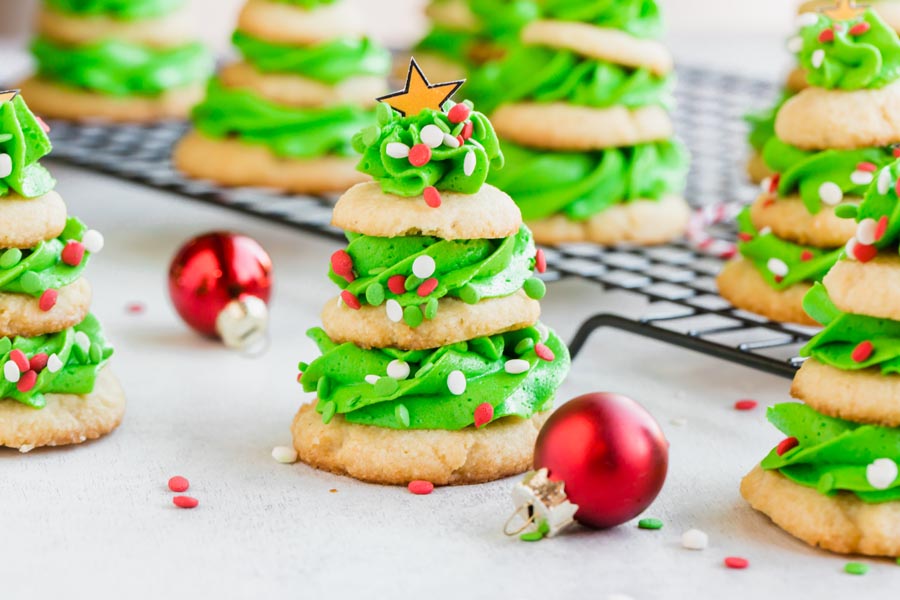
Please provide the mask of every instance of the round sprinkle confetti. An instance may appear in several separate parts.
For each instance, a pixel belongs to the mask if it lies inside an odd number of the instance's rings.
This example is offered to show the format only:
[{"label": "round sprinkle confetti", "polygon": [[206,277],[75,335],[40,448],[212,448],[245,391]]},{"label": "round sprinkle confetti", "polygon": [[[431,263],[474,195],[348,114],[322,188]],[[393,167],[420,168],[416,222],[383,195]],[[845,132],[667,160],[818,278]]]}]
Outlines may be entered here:
[{"label": "round sprinkle confetti", "polygon": [[407,306],[403,311],[403,321],[410,327],[415,328],[422,324],[424,317],[422,310],[417,306]]},{"label": "round sprinkle confetti", "polygon": [[518,375],[527,372],[530,368],[530,364],[527,360],[521,359],[509,359],[504,366],[505,372],[512,375]]},{"label": "round sprinkle confetti", "polygon": [[866,362],[871,357],[874,352],[874,346],[871,341],[866,340],[858,344],[851,353],[851,357],[854,362],[861,363]]},{"label": "round sprinkle confetti", "polygon": [[819,196],[822,202],[829,205],[838,205],[843,199],[843,192],[837,184],[833,182],[825,182],[818,188]]},{"label": "round sprinkle confetti", "polygon": [[39,298],[39,306],[40,310],[47,312],[54,308],[58,299],[58,291],[54,289],[46,289]]},{"label": "round sprinkle confetti", "polygon": [[388,364],[387,371],[388,376],[396,380],[404,380],[410,376],[410,365],[404,361],[398,359],[394,359]]},{"label": "round sprinkle confetti", "polygon": [[4,153],[0,153],[0,178],[5,178],[12,174],[13,166],[12,160],[9,154]]},{"label": "round sprinkle confetti", "polygon": [[871,486],[878,490],[884,490],[890,488],[896,480],[898,475],[898,464],[889,458],[880,458],[867,465],[866,472],[866,479]]},{"label": "round sprinkle confetti", "polygon": [[82,237],[82,244],[87,251],[93,253],[98,253],[103,249],[105,242],[103,235],[99,231],[91,229],[91,230],[86,231]]},{"label": "round sprinkle confetti", "polygon": [[378,396],[383,396],[385,397],[390,396],[397,392],[399,385],[396,379],[389,377],[380,377],[373,387],[374,387],[374,393]]},{"label": "round sprinkle confetti", "polygon": [[777,277],[783,277],[787,276],[789,272],[789,268],[787,264],[782,260],[777,258],[771,258],[767,263],[767,267],[770,272]]},{"label": "round sprinkle confetti", "polygon": [[483,403],[476,407],[474,414],[474,424],[477,429],[493,420],[494,414],[494,407],[489,403]]},{"label": "round sprinkle confetti", "polygon": [[543,249],[539,248],[536,252],[535,259],[535,268],[538,273],[545,273],[547,269],[546,255]]},{"label": "round sprinkle confetti", "polygon": [[134,315],[144,313],[147,307],[141,302],[135,301],[136,302],[131,302],[126,305],[126,312]]},{"label": "round sprinkle confetti", "polygon": [[393,293],[397,295],[401,295],[406,292],[405,285],[406,281],[406,277],[402,275],[394,275],[388,279],[387,285],[389,290]]},{"label": "round sprinkle confetti", "polygon": [[403,309],[401,305],[397,301],[393,299],[389,299],[386,303],[386,311],[388,319],[393,322],[397,323],[403,320]]},{"label": "round sprinkle confetti", "polygon": [[455,149],[460,147],[460,140],[452,135],[448,133],[444,134],[443,142],[448,148]]},{"label": "round sprinkle confetti", "polygon": [[427,206],[434,208],[439,208],[442,203],[442,199],[440,194],[438,190],[433,186],[429,186],[424,189],[423,194],[423,198]]},{"label": "round sprinkle confetti", "polygon": [[432,157],[432,151],[430,147],[424,144],[418,144],[410,148],[408,157],[410,164],[416,167],[420,167],[429,163]]},{"label": "round sprinkle confetti", "polygon": [[191,509],[195,508],[199,505],[199,501],[195,498],[188,496],[175,496],[173,499],[173,504],[179,508],[186,509]]},{"label": "round sprinkle confetti", "polygon": [[866,172],[873,173],[877,170],[877,165],[871,162],[866,161],[859,163],[856,167],[856,171],[862,171]]},{"label": "round sprinkle confetti", "polygon": [[639,520],[638,525],[639,529],[655,530],[660,530],[663,526],[663,521],[659,519],[653,518],[646,518]]},{"label": "round sprinkle confetti", "polygon": [[469,106],[463,103],[460,103],[453,106],[448,113],[448,118],[451,123],[456,124],[464,122],[470,117],[471,113]]},{"label": "round sprinkle confetti", "polygon": [[47,368],[51,373],[55,373],[62,369],[63,365],[61,360],[58,355],[54,353],[49,356],[47,364]]},{"label": "round sprinkle confetti", "polygon": [[433,124],[429,124],[422,128],[420,134],[420,138],[422,142],[431,148],[438,148],[444,143],[444,132],[440,128]]},{"label": "round sprinkle confetti", "polygon": [[172,491],[178,493],[186,492],[190,485],[188,480],[184,477],[180,476],[172,476],[168,481],[168,488]]},{"label": "round sprinkle confetti", "polygon": [[4,364],[3,372],[4,370],[4,377],[8,382],[13,383],[17,383],[21,376],[21,372],[19,368],[14,361],[10,360]]},{"label": "round sprinkle confetti", "polygon": [[533,339],[529,337],[530,338],[525,338],[516,344],[514,351],[517,355],[522,355],[529,351],[533,348],[535,343]]},{"label": "round sprinkle confetti", "polygon": [[415,495],[430,495],[434,490],[434,484],[428,481],[420,480],[413,480],[408,485],[408,490]]},{"label": "round sprinkle confetti", "polygon": [[22,250],[15,248],[4,251],[0,256],[0,268],[5,269],[10,269],[19,263],[22,258]]},{"label": "round sprinkle confetti", "polygon": [[864,34],[870,30],[871,26],[867,21],[863,21],[856,24],[849,29],[849,34],[853,36],[859,36]]},{"label": "round sprinkle confetti", "polygon": [[413,274],[422,279],[425,279],[434,274],[436,267],[435,259],[428,255],[423,255],[416,258],[413,263],[412,268]]},{"label": "round sprinkle confetti", "polygon": [[743,399],[735,402],[734,407],[736,410],[743,411],[747,411],[755,409],[758,405],[757,401],[750,399]]},{"label": "round sprinkle confetti", "polygon": [[361,308],[361,304],[358,298],[353,294],[347,290],[343,290],[340,295],[343,302],[350,308],[354,310],[358,310]]},{"label": "round sprinkle confetti", "polygon": [[707,534],[701,530],[697,529],[691,529],[686,531],[682,535],[682,546],[687,549],[694,550],[703,550],[707,548],[709,540]]},{"label": "round sprinkle confetti", "polygon": [[834,38],[834,32],[831,28],[823,30],[819,35],[817,40],[821,43],[828,43],[833,42]]},{"label": "round sprinkle confetti", "polygon": [[26,393],[32,390],[36,384],[37,374],[34,370],[28,370],[23,372],[17,384],[18,391],[22,393]]},{"label": "round sprinkle confetti", "polygon": [[534,345],[534,350],[537,356],[543,360],[549,362],[555,361],[555,355],[549,347],[542,343],[538,343]]},{"label": "round sprinkle confetti", "polygon": [[749,565],[749,561],[744,558],[731,556],[733,557],[725,557],[724,562],[725,566],[731,569],[746,569]]},{"label": "round sprinkle confetti", "polygon": [[869,570],[869,566],[863,563],[854,562],[850,562],[845,565],[844,569],[845,573],[853,575],[863,575],[867,574]]},{"label": "round sprinkle confetti", "polygon": [[70,240],[66,244],[61,252],[61,260],[66,264],[73,267],[81,264],[84,256],[85,249],[82,243],[74,240]]},{"label": "round sprinkle confetti", "polygon": [[873,245],[876,241],[876,231],[878,227],[878,222],[871,218],[866,218],[859,222],[857,227],[856,238],[860,243],[867,245]]},{"label": "round sprinkle confetti", "polygon": [[799,446],[799,440],[795,437],[788,437],[779,443],[776,448],[776,452],[778,456],[782,456],[788,452]]},{"label": "round sprinkle confetti", "polygon": [[385,292],[384,287],[375,281],[366,288],[365,295],[367,303],[373,306],[379,306],[385,301]]},{"label": "round sprinkle confetti", "polygon": [[408,428],[410,425],[410,416],[408,408],[404,404],[400,403],[395,406],[395,411],[394,411],[396,420],[405,428]]},{"label": "round sprinkle confetti", "polygon": [[410,147],[405,144],[398,142],[392,142],[387,144],[385,151],[389,157],[397,159],[403,159],[409,157],[410,151]]},{"label": "round sprinkle confetti", "polygon": [[435,291],[439,284],[438,280],[434,277],[427,279],[421,284],[417,290],[417,295],[424,298],[428,296]]},{"label": "round sprinkle confetti", "polygon": [[885,167],[879,173],[877,185],[877,190],[879,194],[884,195],[888,193],[893,184],[891,171],[889,167]]},{"label": "round sprinkle confetti", "polygon": [[811,58],[811,64],[815,69],[819,69],[823,65],[825,57],[825,51],[821,49],[817,49],[812,53]]},{"label": "round sprinkle confetti", "polygon": [[286,446],[277,446],[273,448],[271,455],[273,459],[282,464],[292,464],[298,461],[298,456],[297,452],[294,448]]},{"label": "round sprinkle confetti", "polygon": [[454,370],[447,376],[447,387],[451,394],[458,396],[465,393],[467,385],[466,377],[462,371]]},{"label": "round sprinkle confetti", "polygon": [[814,259],[815,255],[809,250],[803,250],[801,253],[800,258],[802,262],[808,262]]},{"label": "round sprinkle confetti", "polygon": [[45,369],[49,360],[49,356],[45,353],[38,353],[31,357],[29,364],[29,369],[39,373]]},{"label": "round sprinkle confetti", "polygon": [[29,361],[25,355],[21,350],[17,349],[13,349],[9,354],[10,361],[13,361],[18,368],[22,372],[27,371],[30,367]]},{"label": "round sprinkle confetti", "polygon": [[369,384],[374,385],[379,380],[379,376],[373,374],[369,374],[364,377],[365,382]]},{"label": "round sprinkle confetti", "polygon": [[874,179],[873,173],[866,171],[857,170],[852,173],[850,178],[852,183],[861,186],[869,185]]},{"label": "round sprinkle confetti", "polygon": [[477,163],[477,156],[474,151],[470,150],[466,155],[464,159],[464,173],[467,177],[472,175],[476,169]]},{"label": "round sprinkle confetti", "polygon": [[542,280],[535,277],[532,277],[525,281],[523,285],[523,289],[528,297],[535,300],[540,300],[546,295],[546,285]]}]

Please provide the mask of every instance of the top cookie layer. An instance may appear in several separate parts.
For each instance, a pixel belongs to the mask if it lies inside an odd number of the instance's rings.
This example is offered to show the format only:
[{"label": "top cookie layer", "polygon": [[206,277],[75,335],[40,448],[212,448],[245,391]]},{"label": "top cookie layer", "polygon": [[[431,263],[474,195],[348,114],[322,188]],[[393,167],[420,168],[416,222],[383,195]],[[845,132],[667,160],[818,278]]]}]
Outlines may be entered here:
[{"label": "top cookie layer", "polygon": [[63,231],[66,225],[67,211],[64,202],[56,192],[52,191],[40,197],[32,199],[27,199],[14,194],[0,200],[0,249],[14,248],[31,248],[43,241],[58,237]]},{"label": "top cookie layer", "polygon": [[832,269],[824,279],[828,294],[835,306],[843,312],[900,321],[900,258],[895,252],[883,253],[865,264],[854,260],[840,260]]},{"label": "top cookie layer", "polygon": [[357,37],[363,35],[364,30],[356,13],[340,2],[332,5],[324,5],[312,10],[305,10],[296,6],[264,0],[249,0],[240,13],[238,21],[238,30],[270,42],[301,45],[311,45],[342,37]]},{"label": "top cookie layer", "polygon": [[63,13],[44,6],[38,13],[37,32],[57,42],[74,45],[82,45],[112,39],[158,48],[171,48],[194,40],[191,24],[183,10],[169,14],[144,20],[127,21],[106,16],[80,16]]}]

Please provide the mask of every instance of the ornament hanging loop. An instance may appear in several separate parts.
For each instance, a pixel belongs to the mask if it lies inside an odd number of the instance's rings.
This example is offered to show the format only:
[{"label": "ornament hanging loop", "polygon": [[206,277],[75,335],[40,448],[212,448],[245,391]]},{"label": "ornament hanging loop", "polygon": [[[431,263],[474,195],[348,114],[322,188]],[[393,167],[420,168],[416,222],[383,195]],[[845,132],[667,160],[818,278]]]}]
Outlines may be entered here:
[{"label": "ornament hanging loop", "polygon": [[[534,524],[535,514],[532,505],[520,505],[510,516],[507,520],[504,526],[503,531],[506,536],[513,537],[518,535],[526,531]],[[514,521],[518,517],[523,518],[524,520],[522,525],[518,529],[510,531],[510,527]]]}]

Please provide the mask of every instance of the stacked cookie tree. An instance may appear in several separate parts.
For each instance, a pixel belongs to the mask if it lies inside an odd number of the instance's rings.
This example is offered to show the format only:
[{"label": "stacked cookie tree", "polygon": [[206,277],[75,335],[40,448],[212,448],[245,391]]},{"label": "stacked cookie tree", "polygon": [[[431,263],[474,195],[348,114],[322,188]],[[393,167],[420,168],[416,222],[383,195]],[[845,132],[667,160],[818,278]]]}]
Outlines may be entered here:
[{"label": "stacked cookie tree", "polygon": [[384,78],[390,68],[390,55],[364,36],[356,14],[342,2],[333,0],[248,0],[242,11],[232,40],[244,59],[223,69],[210,83],[206,99],[192,113],[195,129],[176,147],[175,165],[188,175],[228,185],[267,186],[300,193],[342,191],[365,178],[356,169],[351,140],[355,132],[373,122],[373,98],[385,90]]},{"label": "stacked cookie tree", "polygon": [[36,74],[22,84],[23,92],[35,110],[46,116],[69,119],[101,118],[119,121],[145,121],[185,117],[193,105],[202,98],[204,85],[213,67],[212,59],[203,45],[195,40],[188,17],[184,12],[185,0],[45,0],[38,14],[37,36],[31,47],[37,66]]},{"label": "stacked cookie tree", "polygon": [[490,170],[502,165],[502,155],[491,123],[468,102],[453,105],[448,99],[461,83],[431,85],[414,65],[405,91],[388,97],[377,109],[378,124],[363,131],[353,141],[363,155],[359,167],[376,181],[357,185],[341,197],[334,210],[333,224],[347,231],[349,245],[332,256],[330,278],[343,290],[322,312],[323,327],[309,331],[323,355],[301,369],[304,390],[317,393],[317,403],[301,407],[293,425],[294,444],[301,460],[319,468],[382,484],[404,484],[417,479],[439,484],[475,483],[523,472],[531,467],[534,442],[569,365],[568,350],[556,335],[538,322],[545,285],[533,275],[545,265],[515,204],[506,193],[484,182]]},{"label": "stacked cookie tree", "polygon": [[764,192],[739,219],[741,241],[739,245],[740,257],[726,265],[718,280],[720,293],[736,306],[781,321],[814,324],[802,308],[802,297],[835,263],[854,231],[852,222],[837,217],[836,212],[859,201],[878,169],[894,159],[894,144],[900,143],[900,40],[895,32],[872,11],[863,12],[843,2],[840,7],[826,10],[799,32],[803,43],[798,56],[811,86],[786,101],[778,112],[775,128],[776,136],[767,141],[762,156],[775,175],[764,183]]},{"label": "stacked cookie tree", "polygon": [[856,232],[847,253],[807,295],[804,304],[810,316],[825,327],[801,352],[808,358],[795,377],[791,393],[806,404],[781,404],[769,409],[769,420],[787,436],[743,481],[741,491],[752,506],[770,516],[777,525],[809,543],[837,552],[897,557],[900,553],[900,479],[897,466],[900,461],[900,305],[894,292],[900,277],[900,198],[898,194],[900,162],[880,169],[861,206],[847,207],[846,214],[856,218]]},{"label": "stacked cookie tree", "polygon": [[52,149],[42,124],[15,92],[0,92],[0,247],[0,366],[0,446],[17,448],[24,452],[39,446],[72,444],[99,437],[115,429],[124,414],[125,398],[117,380],[105,366],[112,353],[94,316],[90,314],[91,288],[81,275],[91,254],[100,250],[104,242],[99,232],[88,230],[77,218],[67,217],[65,204],[54,190],[55,179],[37,162]]},{"label": "stacked cookie tree", "polygon": [[491,174],[491,183],[511,193],[540,244],[585,241],[608,244],[630,241],[645,244],[662,243],[682,235],[690,213],[682,194],[688,163],[686,151],[673,137],[673,126],[667,110],[670,99],[672,57],[656,38],[661,32],[661,16],[654,0],[582,3],[547,0],[541,3],[542,19],[530,23],[520,33],[523,46],[483,73],[476,84],[478,100],[493,112],[492,119],[506,151],[507,168]]}]

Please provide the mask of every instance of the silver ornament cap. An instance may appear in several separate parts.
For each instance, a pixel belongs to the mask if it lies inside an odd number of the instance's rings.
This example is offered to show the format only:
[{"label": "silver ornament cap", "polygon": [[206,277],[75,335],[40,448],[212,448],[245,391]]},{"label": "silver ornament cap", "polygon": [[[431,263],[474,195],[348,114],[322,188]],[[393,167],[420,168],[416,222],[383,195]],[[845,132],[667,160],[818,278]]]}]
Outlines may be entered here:
[{"label": "silver ornament cap", "polygon": [[230,348],[250,354],[257,354],[262,352],[268,344],[268,324],[269,320],[268,307],[263,300],[255,296],[246,294],[228,303],[216,318],[216,330],[224,344]]}]

